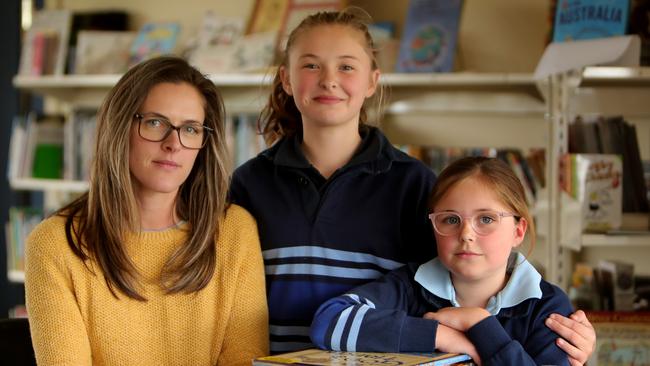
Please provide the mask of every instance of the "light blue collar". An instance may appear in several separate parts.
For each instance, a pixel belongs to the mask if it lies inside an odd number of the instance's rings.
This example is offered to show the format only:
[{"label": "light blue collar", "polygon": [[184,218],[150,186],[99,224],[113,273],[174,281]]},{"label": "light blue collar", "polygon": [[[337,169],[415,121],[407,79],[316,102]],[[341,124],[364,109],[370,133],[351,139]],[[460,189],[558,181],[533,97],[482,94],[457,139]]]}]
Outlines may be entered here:
[{"label": "light blue collar", "polygon": [[[509,308],[519,304],[524,301],[531,298],[541,299],[542,292],[540,286],[541,276],[536,270],[525,258],[522,253],[512,253],[508,261],[508,267],[507,271],[511,273],[509,280],[505,287],[494,296],[489,299],[486,309],[493,315],[497,315],[502,308]],[[460,307],[460,304],[456,301],[455,290],[452,284],[449,271],[437,258],[434,259],[421,265],[418,269],[415,275],[415,281],[433,294],[449,301],[456,307]]]}]

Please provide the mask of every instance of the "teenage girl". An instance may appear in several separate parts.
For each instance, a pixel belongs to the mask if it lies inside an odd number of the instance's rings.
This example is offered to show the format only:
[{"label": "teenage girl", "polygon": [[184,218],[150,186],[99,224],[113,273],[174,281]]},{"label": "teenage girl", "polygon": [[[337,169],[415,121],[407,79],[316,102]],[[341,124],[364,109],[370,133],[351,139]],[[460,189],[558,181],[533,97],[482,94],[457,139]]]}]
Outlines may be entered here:
[{"label": "teenage girl", "polygon": [[[236,170],[231,185],[232,200],[250,211],[257,220],[265,263],[270,321],[271,351],[280,352],[310,347],[309,326],[316,310],[321,303],[356,286],[370,281],[410,261],[421,263],[436,256],[433,232],[427,218],[427,199],[436,177],[425,165],[394,148],[379,130],[366,124],[367,116],[364,102],[374,94],[382,95],[374,44],[363,19],[351,11],[318,13],[303,20],[289,36],[283,59],[274,80],[272,93],[260,119],[260,128],[271,147]],[[555,323],[560,335],[571,340],[572,356],[585,362],[595,342],[595,332],[582,312],[578,312],[575,320],[560,317]]]},{"label": "teenage girl", "polygon": [[521,244],[527,230],[534,246],[535,238],[533,222],[528,211],[522,185],[510,168],[500,160],[481,157],[471,157],[456,161],[441,173],[432,193],[430,218],[434,227],[438,252],[438,257],[421,265],[409,264],[379,279],[326,302],[317,312],[312,327],[312,338],[319,347],[336,350],[396,352],[427,352],[436,349],[447,352],[467,353],[484,365],[568,365],[567,355],[555,343],[557,335],[543,323],[552,312],[568,316],[572,311],[568,297],[557,287],[545,281],[523,256],[512,251]]}]

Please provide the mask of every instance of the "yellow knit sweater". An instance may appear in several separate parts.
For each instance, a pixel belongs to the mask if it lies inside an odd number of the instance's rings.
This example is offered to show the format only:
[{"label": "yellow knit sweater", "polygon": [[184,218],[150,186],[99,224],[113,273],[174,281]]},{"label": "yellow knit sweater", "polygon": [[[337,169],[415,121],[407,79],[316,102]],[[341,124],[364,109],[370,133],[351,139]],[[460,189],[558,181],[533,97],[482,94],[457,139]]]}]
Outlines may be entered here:
[{"label": "yellow knit sweater", "polygon": [[93,275],[67,245],[63,217],[51,217],[36,227],[28,239],[26,250],[26,299],[34,348],[39,365],[250,365],[252,358],[268,353],[268,317],[265,292],[263,265],[256,225],[252,217],[241,207],[232,205],[222,221],[221,232],[217,242],[217,261],[215,273],[207,287],[198,292],[189,294],[165,294],[158,285],[162,266],[170,255],[186,237],[183,227],[129,235],[125,243],[129,254],[143,277],[143,294],[149,301],[142,302],[129,298],[118,292],[118,300],[110,293],[100,269],[92,262]]}]

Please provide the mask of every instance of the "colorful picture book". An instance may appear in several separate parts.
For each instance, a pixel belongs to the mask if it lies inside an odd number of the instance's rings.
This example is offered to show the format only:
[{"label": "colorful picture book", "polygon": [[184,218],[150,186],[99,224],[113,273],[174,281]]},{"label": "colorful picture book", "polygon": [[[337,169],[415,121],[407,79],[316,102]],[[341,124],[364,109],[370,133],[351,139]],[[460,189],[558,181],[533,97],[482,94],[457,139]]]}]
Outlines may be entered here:
[{"label": "colorful picture book", "polygon": [[620,228],[622,213],[623,175],[623,163],[620,155],[602,154],[566,154],[561,159],[561,188],[580,203],[582,215],[582,231],[605,232]]},{"label": "colorful picture book", "polygon": [[410,0],[396,67],[396,72],[452,72],[458,34],[462,4],[462,0]]},{"label": "colorful picture book", "polygon": [[363,352],[345,352],[329,351],[317,349],[306,350],[258,358],[252,361],[254,366],[275,365],[334,366],[344,366],[353,365],[374,366],[397,365],[407,366],[428,365],[432,366],[443,365],[472,365],[470,356],[462,354],[441,353],[423,354],[387,353]]},{"label": "colorful picture book", "polygon": [[582,40],[615,36],[624,35],[627,29],[630,9],[630,0],[557,0],[556,12],[554,21],[553,42],[561,42],[575,40]]},{"label": "colorful picture book", "polygon": [[130,54],[130,65],[134,65],[147,59],[161,55],[172,54],[175,47],[177,38],[180,31],[180,25],[176,23],[146,23],[140,30],[136,38],[131,47]]}]

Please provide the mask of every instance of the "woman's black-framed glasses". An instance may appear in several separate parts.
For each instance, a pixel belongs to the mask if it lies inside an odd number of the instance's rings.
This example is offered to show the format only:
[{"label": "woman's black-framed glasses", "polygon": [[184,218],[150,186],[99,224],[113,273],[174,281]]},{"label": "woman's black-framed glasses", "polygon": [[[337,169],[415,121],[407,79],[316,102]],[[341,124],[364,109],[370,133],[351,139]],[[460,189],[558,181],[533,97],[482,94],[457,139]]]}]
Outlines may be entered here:
[{"label": "woman's black-framed glasses", "polygon": [[139,136],[148,141],[155,142],[159,142],[165,140],[174,129],[177,132],[182,146],[188,149],[201,149],[207,141],[209,135],[215,130],[197,122],[191,122],[185,123],[179,126],[174,126],[168,119],[156,114],[142,114],[136,113],[133,117],[139,121],[138,130]]}]

